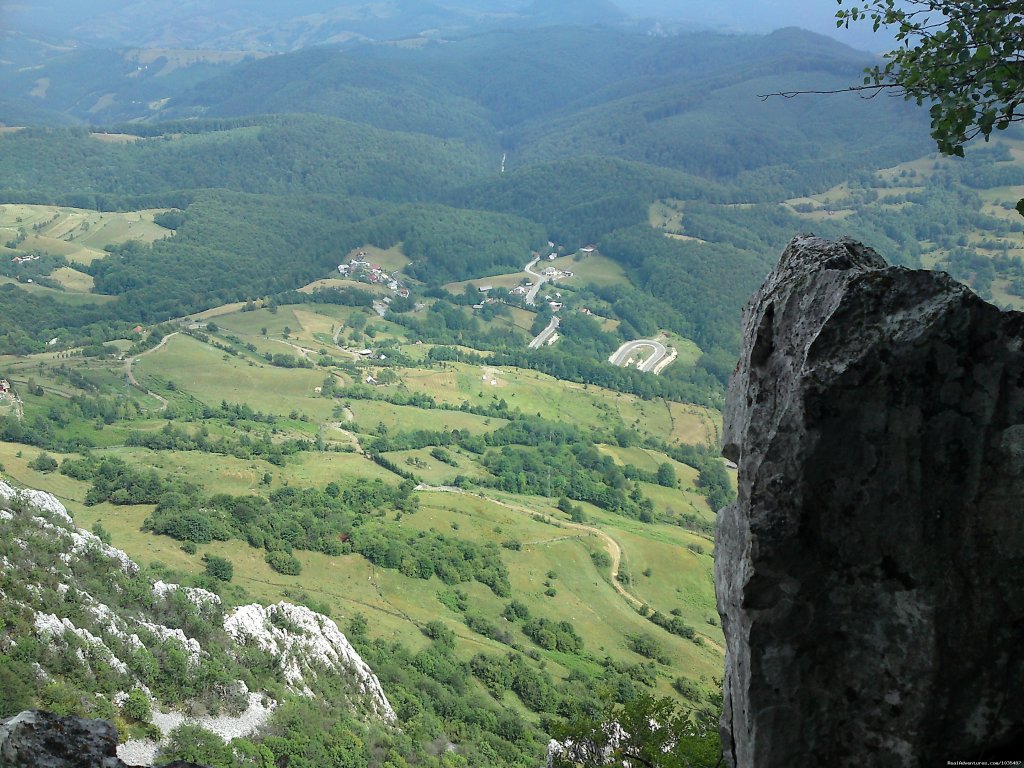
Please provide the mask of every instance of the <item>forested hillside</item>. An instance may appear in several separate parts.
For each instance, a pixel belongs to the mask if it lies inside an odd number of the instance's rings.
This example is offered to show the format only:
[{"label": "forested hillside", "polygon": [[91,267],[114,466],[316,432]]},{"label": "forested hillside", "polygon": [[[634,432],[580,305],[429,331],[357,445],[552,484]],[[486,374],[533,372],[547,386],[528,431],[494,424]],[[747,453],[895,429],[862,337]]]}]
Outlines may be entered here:
[{"label": "forested hillside", "polygon": [[[673,304],[677,319],[666,328],[698,342],[708,369],[720,378],[735,338],[734,311],[797,222],[770,202],[826,188],[856,170],[911,156],[921,146],[901,104],[869,109],[858,101],[829,102],[841,119],[829,124],[809,118],[822,102],[803,102],[795,108],[755,97],[789,79],[832,84],[853,76],[863,56],[817,36],[792,30],[765,37],[694,36],[652,37],[608,29],[551,29],[481,34],[442,45],[323,48],[246,61],[177,94],[155,113],[160,118],[202,115],[204,119],[124,124],[104,129],[120,138],[113,142],[84,130],[27,129],[3,136],[1,199],[11,203],[51,204],[101,210],[173,208],[184,212],[174,237],[141,248],[128,243],[110,247],[112,256],[82,265],[95,293],[119,297],[103,309],[110,319],[150,322],[229,301],[252,299],[297,287],[329,271],[331,262],[364,241],[388,248],[404,242],[411,278],[428,285],[517,271],[548,239],[568,250],[595,243],[625,267],[633,286]],[[732,223],[711,224],[714,258],[695,252],[693,242],[670,241],[649,230],[649,210],[661,200],[687,201],[695,226],[708,217],[722,223],[723,205],[766,203],[760,218],[773,226],[737,240]],[[78,300],[61,312],[61,295],[4,293],[5,305],[17,319],[7,331],[8,349],[26,349],[67,329],[94,326],[96,312]],[[413,202],[433,204],[433,208],[393,208]],[[19,228],[7,244],[20,248]],[[213,189],[260,197],[241,199]]]}]

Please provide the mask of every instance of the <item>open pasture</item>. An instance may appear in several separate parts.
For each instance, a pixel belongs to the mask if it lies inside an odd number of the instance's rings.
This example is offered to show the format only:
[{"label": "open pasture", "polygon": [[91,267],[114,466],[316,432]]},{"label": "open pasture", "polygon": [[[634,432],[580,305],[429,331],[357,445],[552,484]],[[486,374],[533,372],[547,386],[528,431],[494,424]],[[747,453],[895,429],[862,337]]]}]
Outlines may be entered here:
[{"label": "open pasture", "polygon": [[365,252],[365,259],[372,265],[379,265],[387,271],[399,271],[409,264],[410,260],[404,253],[400,244],[388,249],[383,249],[367,244],[348,253],[340,263],[347,263],[356,257],[359,252]]},{"label": "open pasture", "polygon": [[[555,524],[539,522],[524,510],[512,509],[478,497],[460,494],[426,492],[421,494],[421,510],[402,522],[425,529],[448,530],[476,541],[501,543],[513,538],[521,544],[521,550],[504,550],[503,556],[510,569],[514,596],[528,606],[533,616],[570,620],[584,640],[586,649],[599,658],[608,655],[620,661],[634,663],[643,660],[625,646],[622,638],[631,633],[651,634],[675,660],[671,672],[696,677],[713,672],[720,659],[718,652],[667,633],[641,616],[616,592],[590,559],[590,552],[603,549],[596,537],[575,529],[559,527],[553,517],[549,517]],[[478,585],[472,585],[472,604],[480,604],[483,613],[493,619],[499,615],[507,600],[495,596]],[[654,603],[655,608],[667,611],[674,605]],[[544,594],[550,585],[555,591],[554,597]],[[524,637],[520,641],[529,647],[533,643]],[[655,558],[658,565],[668,567],[662,560]],[[620,532],[610,530],[617,540]]]},{"label": "open pasture", "polygon": [[97,294],[88,294],[76,292],[59,290],[41,285],[37,283],[23,283],[13,278],[0,275],[0,285],[12,284],[25,291],[43,297],[48,297],[58,302],[75,306],[90,304],[100,304],[114,301],[116,297]]},{"label": "open pasture", "polygon": [[301,293],[312,293],[319,289],[344,288],[354,288],[378,295],[390,295],[390,290],[384,285],[360,282],[356,280],[345,279],[331,276],[333,277],[323,278],[313,281],[298,289]]},{"label": "open pasture", "polygon": [[507,423],[505,419],[481,416],[465,412],[435,409],[423,409],[410,406],[395,405],[382,401],[346,399],[342,397],[342,402],[347,403],[354,416],[355,423],[365,432],[375,432],[381,424],[390,432],[420,430],[440,431],[447,429],[467,430],[475,435],[493,431]]},{"label": "open pasture", "polygon": [[54,279],[68,291],[71,292],[87,294],[91,293],[94,287],[94,280],[92,276],[78,270],[64,267],[54,270],[50,275]]},{"label": "open pasture", "polygon": [[148,243],[172,235],[171,231],[155,223],[154,216],[161,213],[163,209],[122,212],[102,212],[84,209],[44,205],[0,204],[0,240],[8,240],[22,230],[26,232],[26,238],[20,249],[41,251],[65,256],[71,260],[87,263],[106,256],[105,246],[122,244],[130,240]]},{"label": "open pasture", "polygon": [[538,263],[535,271],[550,266],[562,271],[574,273],[572,278],[560,278],[555,282],[564,282],[574,286],[580,286],[592,283],[599,285],[628,285],[630,281],[626,272],[618,263],[607,257],[596,253],[587,255],[583,254],[561,257],[551,261],[544,260]]},{"label": "open pasture", "polygon": [[613,445],[598,444],[598,450],[612,457],[615,462],[621,466],[631,464],[639,469],[650,472],[656,472],[661,464],[666,463],[673,467],[681,486],[685,488],[694,483],[698,473],[694,468],[673,459],[661,452],[636,446],[625,448]]},{"label": "open pasture", "polygon": [[386,457],[428,484],[436,486],[452,485],[458,475],[474,479],[487,477],[488,473],[472,458],[459,452],[455,447],[443,448],[459,466],[452,466],[432,456],[430,448],[389,452]]},{"label": "open pasture", "polygon": [[158,392],[165,390],[167,381],[173,382],[177,388],[188,392],[207,403],[215,404],[225,400],[234,403],[244,403],[257,410],[280,415],[296,410],[318,421],[330,421],[333,405],[329,400],[317,396],[314,391],[322,382],[324,372],[308,369],[284,369],[240,357],[233,357],[187,336],[179,335],[169,339],[165,346],[139,359],[135,365],[135,377]]}]

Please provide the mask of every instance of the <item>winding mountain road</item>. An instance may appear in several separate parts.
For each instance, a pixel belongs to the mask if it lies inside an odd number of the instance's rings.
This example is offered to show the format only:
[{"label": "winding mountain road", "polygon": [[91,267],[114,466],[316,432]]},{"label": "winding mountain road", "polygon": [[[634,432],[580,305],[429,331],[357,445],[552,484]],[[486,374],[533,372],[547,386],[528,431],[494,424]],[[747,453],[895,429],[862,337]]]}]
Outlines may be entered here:
[{"label": "winding mountain road", "polygon": [[530,289],[524,298],[524,302],[529,305],[534,305],[537,294],[543,284],[549,279],[540,273],[532,271],[532,267],[538,263],[540,259],[536,257],[524,267],[524,271],[534,279],[534,284]]},{"label": "winding mountain road", "polygon": [[547,344],[559,326],[560,322],[558,317],[553,317],[550,322],[528,345],[530,349],[537,349]]},{"label": "winding mountain road", "polygon": [[612,364],[621,367],[628,366],[635,354],[643,349],[651,349],[651,354],[637,366],[638,370],[647,372],[656,371],[660,362],[669,355],[669,351],[664,344],[656,340],[649,339],[625,342],[609,359]]}]

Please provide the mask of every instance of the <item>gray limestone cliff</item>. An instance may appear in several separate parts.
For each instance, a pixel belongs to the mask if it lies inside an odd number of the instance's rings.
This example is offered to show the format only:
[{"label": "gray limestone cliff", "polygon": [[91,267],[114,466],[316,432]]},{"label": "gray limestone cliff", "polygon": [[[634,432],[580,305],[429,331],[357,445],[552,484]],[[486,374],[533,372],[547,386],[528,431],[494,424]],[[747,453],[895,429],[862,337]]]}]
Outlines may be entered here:
[{"label": "gray limestone cliff", "polygon": [[944,274],[890,267],[875,252],[856,242],[797,237],[744,311],[744,345],[727,397],[723,454],[739,465],[738,501],[718,513],[716,556],[718,602],[727,644],[722,735],[727,760],[733,766],[761,768],[804,766],[908,768],[976,758],[1024,758],[1024,314],[999,311]]}]

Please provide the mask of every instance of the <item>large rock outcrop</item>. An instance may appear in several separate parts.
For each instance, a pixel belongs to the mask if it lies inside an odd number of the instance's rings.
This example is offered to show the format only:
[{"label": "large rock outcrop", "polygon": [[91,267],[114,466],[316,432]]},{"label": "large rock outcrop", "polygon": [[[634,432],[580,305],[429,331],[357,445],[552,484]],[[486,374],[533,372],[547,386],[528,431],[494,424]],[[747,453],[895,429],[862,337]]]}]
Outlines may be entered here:
[{"label": "large rock outcrop", "polygon": [[730,765],[746,768],[871,766],[875,768],[947,765],[947,761],[1024,757],[1024,314],[999,311],[944,274],[890,267],[874,252],[856,242],[797,237],[744,312],[744,346],[728,390],[723,455],[739,464],[739,500],[719,513],[716,558],[718,601],[727,643],[722,742]]}]

